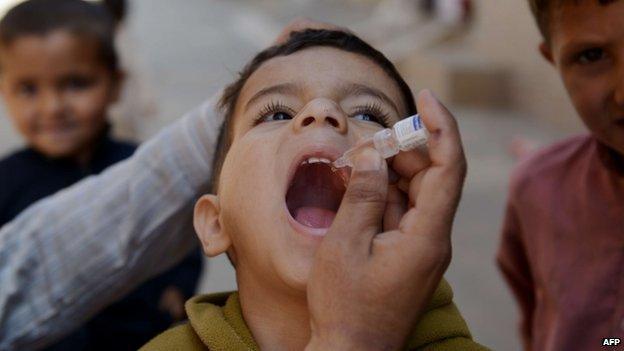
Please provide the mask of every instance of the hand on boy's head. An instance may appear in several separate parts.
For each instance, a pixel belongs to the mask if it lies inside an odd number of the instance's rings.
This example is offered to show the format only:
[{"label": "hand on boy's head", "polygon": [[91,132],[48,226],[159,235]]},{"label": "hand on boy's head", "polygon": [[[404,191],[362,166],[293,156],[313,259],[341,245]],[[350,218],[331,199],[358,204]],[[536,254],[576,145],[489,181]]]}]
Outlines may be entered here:
[{"label": "hand on boy's head", "polygon": [[347,29],[339,26],[324,22],[312,20],[312,19],[304,17],[297,17],[287,24],[274,41],[273,45],[278,45],[283,43],[287,41],[291,33],[308,29],[318,29],[337,30],[347,32],[351,32]]},{"label": "hand on boy's head", "polygon": [[[401,346],[438,284],[450,261],[451,254],[450,237],[452,224],[461,193],[466,170],[466,164],[457,125],[452,115],[427,90],[418,95],[419,111],[430,133],[429,150],[430,164],[416,154],[394,158],[393,165],[401,177],[410,178],[409,191],[410,204],[407,210],[399,205],[386,206],[390,194],[387,188],[387,167],[380,155],[371,148],[358,157],[341,206],[329,231],[318,249],[308,286],[308,296],[313,334],[310,349],[316,347],[316,340],[339,338],[344,342],[345,336],[366,349],[397,348]],[[394,218],[395,229],[380,233],[382,218]],[[399,314],[406,318],[396,318]]]}]

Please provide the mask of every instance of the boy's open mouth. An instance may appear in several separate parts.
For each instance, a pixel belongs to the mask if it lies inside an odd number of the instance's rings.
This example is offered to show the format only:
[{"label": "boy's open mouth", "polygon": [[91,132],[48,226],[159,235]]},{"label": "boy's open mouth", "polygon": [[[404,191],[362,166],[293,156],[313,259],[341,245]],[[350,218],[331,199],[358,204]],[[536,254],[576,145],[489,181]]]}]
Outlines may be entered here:
[{"label": "boy's open mouth", "polygon": [[304,160],[297,168],[286,195],[286,203],[291,216],[299,223],[307,227],[319,229],[330,227],[336,215],[346,189],[346,181],[344,171],[333,171],[331,167],[329,159],[320,157],[311,157]]}]

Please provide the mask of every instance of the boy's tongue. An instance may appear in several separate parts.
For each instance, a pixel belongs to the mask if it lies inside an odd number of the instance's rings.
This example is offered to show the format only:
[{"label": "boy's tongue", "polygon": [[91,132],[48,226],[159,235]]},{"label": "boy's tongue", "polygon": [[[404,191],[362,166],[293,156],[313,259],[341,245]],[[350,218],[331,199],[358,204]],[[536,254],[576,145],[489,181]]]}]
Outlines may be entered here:
[{"label": "boy's tongue", "polygon": [[322,229],[329,228],[334,220],[344,193],[346,189],[344,180],[339,174],[333,171],[328,164],[320,163],[307,163],[299,166],[290,185],[286,195],[286,203],[289,211],[293,218],[299,223],[308,227]]},{"label": "boy's tongue", "polygon": [[313,228],[329,228],[331,225],[336,214],[335,212],[327,209],[316,207],[302,207],[297,209],[295,215],[295,219],[300,223]]}]

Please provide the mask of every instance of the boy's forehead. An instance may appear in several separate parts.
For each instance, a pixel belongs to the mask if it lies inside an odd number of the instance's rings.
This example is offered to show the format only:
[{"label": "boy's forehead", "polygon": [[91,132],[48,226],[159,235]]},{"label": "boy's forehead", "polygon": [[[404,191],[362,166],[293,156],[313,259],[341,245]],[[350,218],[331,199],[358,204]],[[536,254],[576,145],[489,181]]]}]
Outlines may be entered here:
[{"label": "boy's forehead", "polygon": [[550,10],[549,30],[552,42],[559,42],[559,46],[563,46],[569,41],[573,41],[595,35],[601,35],[608,34],[612,31],[622,27],[622,10],[624,1],[620,0],[555,0]]},{"label": "boy's forehead", "polygon": [[299,81],[309,90],[317,87],[327,89],[337,84],[341,79],[348,78],[365,85],[378,85],[383,88],[392,89],[393,80],[387,75],[379,65],[362,55],[353,53],[330,47],[311,47],[286,56],[280,56],[272,58],[265,62],[251,75],[243,88],[242,96],[250,94],[260,86],[265,86],[269,80],[278,83]]},{"label": "boy's forehead", "polygon": [[582,50],[592,47],[610,45],[614,43],[624,41],[624,28],[621,24],[624,17],[624,0],[616,0],[603,4],[597,0],[585,0],[580,2],[568,1],[552,12],[550,24],[550,44],[555,59],[562,59]]},{"label": "boy's forehead", "polygon": [[42,35],[30,34],[17,37],[7,45],[2,45],[0,52],[1,61],[3,70],[10,69],[18,71],[24,70],[29,71],[40,68],[45,69],[53,68],[57,69],[66,68],[78,68],[81,64],[99,62],[98,49],[97,43],[93,40],[88,40],[82,36],[74,35],[66,31],[55,31]]}]

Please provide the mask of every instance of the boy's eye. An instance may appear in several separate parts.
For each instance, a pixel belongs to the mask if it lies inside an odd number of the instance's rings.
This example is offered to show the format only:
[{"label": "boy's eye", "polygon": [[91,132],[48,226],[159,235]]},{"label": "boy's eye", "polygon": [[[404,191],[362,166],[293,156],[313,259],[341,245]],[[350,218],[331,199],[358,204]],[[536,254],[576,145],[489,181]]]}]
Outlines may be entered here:
[{"label": "boy's eye", "polygon": [[383,121],[382,121],[373,114],[371,113],[359,113],[355,115],[354,114],[353,118],[365,121],[373,122],[377,123],[381,125],[384,125]]},{"label": "boy's eye", "polygon": [[289,113],[283,112],[275,112],[267,114],[263,117],[263,121],[274,121],[289,120],[293,118]]},{"label": "boy's eye", "polygon": [[17,90],[18,94],[27,97],[33,96],[36,94],[37,90],[35,84],[31,83],[22,83],[18,85],[18,89]]},{"label": "boy's eye", "polygon": [[578,54],[577,58],[577,62],[581,64],[590,64],[598,61],[604,58],[606,54],[604,50],[600,48],[593,48],[585,50]]},{"label": "boy's eye", "polygon": [[389,127],[388,115],[383,111],[381,106],[375,103],[370,103],[366,105],[358,108],[351,114],[352,118],[359,120],[376,123],[386,128]]},{"label": "boy's eye", "polygon": [[271,102],[262,109],[255,120],[253,124],[254,126],[265,122],[278,121],[291,120],[296,113],[296,112],[287,106],[280,102]]},{"label": "boy's eye", "polygon": [[81,90],[87,88],[91,86],[93,81],[90,79],[86,77],[76,76],[72,76],[74,77],[68,77],[66,81],[64,83],[65,88],[69,89],[70,90]]}]

